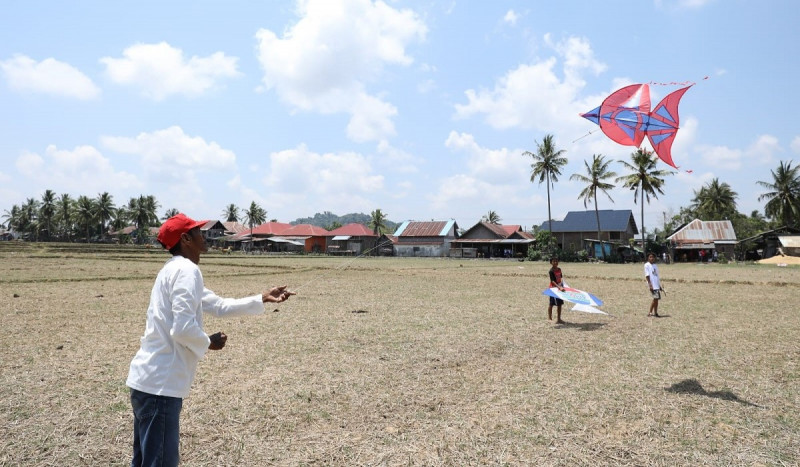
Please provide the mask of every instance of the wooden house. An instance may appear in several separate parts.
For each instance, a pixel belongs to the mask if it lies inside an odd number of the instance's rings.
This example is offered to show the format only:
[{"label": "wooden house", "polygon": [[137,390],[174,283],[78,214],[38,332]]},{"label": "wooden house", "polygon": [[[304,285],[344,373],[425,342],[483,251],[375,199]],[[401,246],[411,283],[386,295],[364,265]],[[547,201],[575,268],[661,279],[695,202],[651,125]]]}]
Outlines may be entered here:
[{"label": "wooden house", "polygon": [[351,255],[372,254],[376,248],[378,236],[373,231],[363,224],[357,223],[350,223],[333,230],[328,233],[329,239],[327,246],[327,253],[334,255]]},{"label": "wooden house", "polygon": [[723,254],[728,259],[733,259],[737,242],[736,236],[731,221],[704,221],[696,219],[683,225],[668,237],[670,252],[673,261],[710,261]]},{"label": "wooden house", "polygon": [[459,237],[451,242],[450,257],[457,257],[474,258],[478,257],[489,258],[500,258],[523,257],[527,255],[528,247],[535,242],[532,234],[524,231],[520,225],[501,225],[482,222],[478,222]]},{"label": "wooden house", "polygon": [[[607,242],[627,246],[630,240],[639,233],[631,210],[598,210],[600,222],[600,239],[596,239],[598,230],[596,213],[593,209],[586,211],[569,211],[563,221],[552,221],[552,234],[559,248],[563,250],[577,251],[586,249],[590,250],[590,255],[594,256],[594,251],[589,248],[590,244],[587,240],[594,240],[598,244]],[[539,228],[546,231],[550,229],[550,223],[546,220]]]}]

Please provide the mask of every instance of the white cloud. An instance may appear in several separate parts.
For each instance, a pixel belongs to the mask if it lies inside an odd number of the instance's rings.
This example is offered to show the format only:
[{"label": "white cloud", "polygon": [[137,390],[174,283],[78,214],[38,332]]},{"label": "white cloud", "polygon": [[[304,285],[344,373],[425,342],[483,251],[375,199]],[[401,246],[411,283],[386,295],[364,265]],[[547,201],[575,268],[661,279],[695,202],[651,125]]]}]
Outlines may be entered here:
[{"label": "white cloud", "polygon": [[576,101],[576,96],[585,85],[580,75],[587,69],[596,74],[605,69],[605,65],[594,59],[591,47],[586,39],[572,37],[560,43],[554,43],[545,35],[545,41],[557,51],[563,62],[564,80],[559,79],[555,71],[558,59],[553,57],[531,64],[524,64],[508,72],[496,82],[493,90],[477,90],[470,89],[465,92],[468,103],[455,105],[457,118],[466,118],[478,114],[483,114],[487,123],[496,128],[550,129],[554,126],[577,129],[580,123],[574,114],[590,110],[584,104]]},{"label": "white cloud", "polygon": [[730,170],[738,170],[742,164],[743,153],[740,149],[735,149],[724,146],[700,146],[698,150],[704,163],[717,169]]},{"label": "white cloud", "polygon": [[519,18],[518,14],[512,10],[508,10],[503,19],[503,21],[511,25],[516,25],[517,22]]},{"label": "white cloud", "polygon": [[307,0],[298,2],[299,20],[279,38],[271,30],[261,29],[257,33],[259,60],[264,71],[263,82],[267,89],[275,89],[281,99],[296,110],[317,112],[322,114],[343,113],[352,115],[347,130],[348,137],[359,142],[383,139],[394,134],[393,118],[397,113],[396,107],[367,91],[367,84],[378,79],[386,65],[408,66],[414,61],[405,51],[411,42],[424,40],[427,29],[423,22],[411,10],[397,10],[383,3],[366,0]]},{"label": "white cloud", "polygon": [[304,144],[296,148],[270,154],[270,165],[264,181],[270,192],[269,198],[272,205],[290,206],[292,210],[298,210],[292,206],[302,206],[304,210],[330,210],[334,205],[337,209],[352,210],[365,210],[370,208],[369,195],[384,189],[384,177],[373,173],[369,160],[360,154],[352,152],[318,154],[309,150]]},{"label": "white cloud", "polygon": [[105,136],[101,138],[101,144],[105,147],[116,152],[140,156],[142,164],[147,171],[157,173],[174,173],[178,168],[190,170],[226,170],[235,167],[236,157],[232,151],[223,148],[216,142],[207,142],[201,137],[192,137],[185,134],[181,127],[173,126],[168,128],[150,133],[142,133],[134,138]]},{"label": "white cloud", "polygon": [[50,58],[38,62],[24,55],[15,55],[10,59],[0,62],[0,69],[5,75],[11,89],[17,90],[85,100],[97,98],[101,93],[100,89],[93,83],[91,79],[77,69],[66,63]]},{"label": "white cloud", "polygon": [[386,140],[381,140],[377,147],[377,153],[380,157],[380,161],[385,165],[391,168],[394,173],[415,173],[419,172],[418,164],[425,163],[421,159],[409,153],[390,145]]},{"label": "white cloud", "polygon": [[16,168],[25,178],[31,188],[36,187],[41,191],[45,189],[53,189],[58,192],[77,192],[90,195],[96,192],[115,190],[122,190],[141,186],[140,181],[132,174],[122,171],[115,170],[108,158],[103,156],[96,148],[87,145],[79,146],[72,150],[60,150],[55,145],[51,145],[46,148],[44,156],[30,152],[26,152],[19,156],[16,162]]},{"label": "white cloud", "polygon": [[106,65],[106,74],[115,83],[139,88],[143,96],[160,101],[172,95],[179,94],[189,97],[196,97],[219,85],[221,79],[237,77],[240,73],[236,70],[238,58],[226,56],[223,52],[218,52],[206,57],[193,56],[187,60],[182,50],[174,47],[165,42],[157,44],[139,44],[126,48],[123,52],[123,58],[104,57],[99,61]]},{"label": "white cloud", "polygon": [[[464,217],[478,210],[485,212],[492,210],[496,211],[503,217],[502,211],[522,213],[535,211],[534,206],[542,201],[539,197],[530,198],[529,161],[521,155],[523,150],[506,148],[492,149],[483,147],[476,142],[473,135],[451,131],[444,145],[457,155],[465,154],[468,159],[452,164],[467,169],[462,173],[457,173],[439,180],[437,192],[427,197],[434,210],[450,212],[453,217]],[[531,225],[535,222],[530,218],[523,219],[503,219],[511,223]]]},{"label": "white cloud", "polygon": [[745,160],[749,164],[758,166],[771,164],[775,159],[774,154],[783,151],[776,137],[769,135],[761,135],[750,145],[745,150],[729,148],[725,146],[702,146],[699,148],[703,161],[708,165],[719,169],[736,170],[741,169]]},{"label": "white cloud", "polygon": [[800,136],[796,136],[792,141],[790,145],[791,150],[796,154],[800,154]]}]

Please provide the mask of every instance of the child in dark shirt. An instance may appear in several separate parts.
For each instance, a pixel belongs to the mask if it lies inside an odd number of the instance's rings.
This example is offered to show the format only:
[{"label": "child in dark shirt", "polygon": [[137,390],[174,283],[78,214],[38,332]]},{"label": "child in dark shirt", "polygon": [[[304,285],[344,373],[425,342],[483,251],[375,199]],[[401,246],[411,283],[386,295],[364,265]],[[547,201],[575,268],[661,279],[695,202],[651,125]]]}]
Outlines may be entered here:
[{"label": "child in dark shirt", "polygon": [[[552,266],[549,272],[550,283],[549,288],[555,287],[563,292],[564,288],[561,269],[558,267],[559,261],[557,257],[554,257],[549,260]],[[563,324],[561,317],[562,306],[564,302],[561,298],[550,297],[549,300],[548,315],[548,319],[552,321],[552,310],[554,305],[557,306],[557,319],[556,324]]]}]

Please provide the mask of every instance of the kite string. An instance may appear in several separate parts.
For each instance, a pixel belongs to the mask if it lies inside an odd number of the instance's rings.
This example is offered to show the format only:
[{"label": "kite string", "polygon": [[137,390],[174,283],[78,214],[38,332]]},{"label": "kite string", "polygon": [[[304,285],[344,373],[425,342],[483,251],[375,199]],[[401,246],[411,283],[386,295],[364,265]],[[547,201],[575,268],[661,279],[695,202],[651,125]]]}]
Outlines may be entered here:
[{"label": "kite string", "polygon": [[[698,83],[694,82],[696,81],[691,81],[687,80],[687,81],[678,82],[674,81],[668,82],[659,82],[651,81],[648,83],[649,85],[666,86],[692,86]],[[701,80],[708,80],[710,76],[704,76]]]},{"label": "kite string", "polygon": [[[335,273],[345,269],[350,266],[353,262],[360,258],[364,257],[371,252],[381,247],[389,245],[393,242],[387,241],[382,243],[377,243],[375,247],[369,249],[364,251],[358,255],[354,257],[348,261],[328,272],[331,273]],[[303,283],[299,286],[292,288],[292,292],[296,292],[306,286],[312,282],[312,279]],[[328,273],[324,273],[321,277],[325,277]]]}]

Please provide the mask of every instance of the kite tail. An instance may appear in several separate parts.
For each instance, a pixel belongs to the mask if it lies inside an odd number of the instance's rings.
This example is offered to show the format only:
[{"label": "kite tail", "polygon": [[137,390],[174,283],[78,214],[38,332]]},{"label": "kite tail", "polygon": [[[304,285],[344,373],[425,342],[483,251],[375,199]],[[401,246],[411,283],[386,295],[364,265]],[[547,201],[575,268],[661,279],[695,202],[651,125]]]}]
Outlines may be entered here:
[{"label": "kite tail", "polygon": [[692,86],[687,86],[671,93],[664,98],[650,113],[648,126],[645,132],[654,150],[660,159],[674,168],[678,168],[672,160],[671,148],[678,130],[680,121],[679,117],[678,108],[681,99],[685,93]]}]

